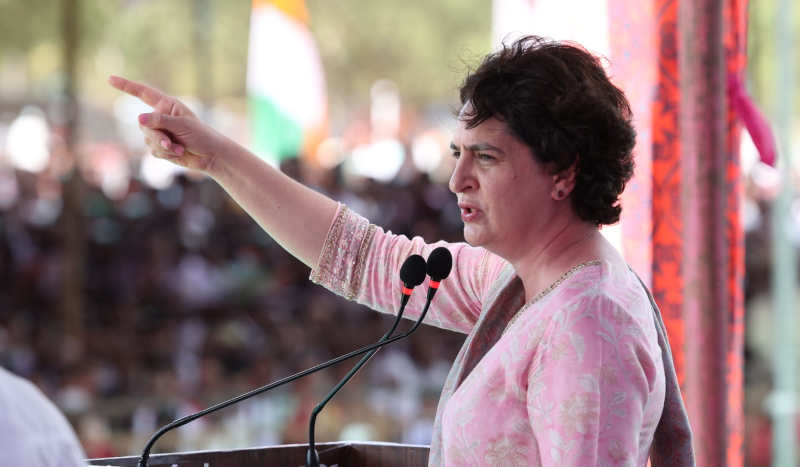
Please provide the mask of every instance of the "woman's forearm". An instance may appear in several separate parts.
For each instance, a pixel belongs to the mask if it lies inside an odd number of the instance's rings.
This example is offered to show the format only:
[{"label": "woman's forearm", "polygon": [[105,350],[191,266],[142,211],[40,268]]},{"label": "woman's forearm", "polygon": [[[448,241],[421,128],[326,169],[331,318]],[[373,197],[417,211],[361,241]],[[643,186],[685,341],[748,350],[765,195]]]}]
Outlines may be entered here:
[{"label": "woman's forearm", "polygon": [[337,202],[305,186],[272,167],[240,145],[228,140],[207,173],[220,184],[238,204],[242,206],[271,237],[290,253],[310,267],[315,268],[329,228],[338,207]]}]

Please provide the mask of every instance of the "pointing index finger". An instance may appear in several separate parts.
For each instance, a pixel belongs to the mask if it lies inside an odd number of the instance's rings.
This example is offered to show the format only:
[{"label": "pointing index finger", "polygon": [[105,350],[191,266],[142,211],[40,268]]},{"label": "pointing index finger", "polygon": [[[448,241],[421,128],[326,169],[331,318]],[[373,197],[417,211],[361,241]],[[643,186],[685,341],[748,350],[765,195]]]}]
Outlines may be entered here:
[{"label": "pointing index finger", "polygon": [[109,77],[109,83],[114,87],[122,91],[140,99],[147,104],[154,107],[161,101],[167,97],[159,91],[153,88],[143,84],[131,81],[121,77],[113,75]]}]

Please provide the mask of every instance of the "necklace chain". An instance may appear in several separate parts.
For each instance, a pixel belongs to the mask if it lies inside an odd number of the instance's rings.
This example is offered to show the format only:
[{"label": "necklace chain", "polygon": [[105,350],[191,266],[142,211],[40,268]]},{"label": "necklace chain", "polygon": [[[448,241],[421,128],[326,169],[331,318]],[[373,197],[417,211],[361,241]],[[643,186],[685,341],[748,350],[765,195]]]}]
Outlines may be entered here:
[{"label": "necklace chain", "polygon": [[546,288],[540,292],[529,301],[524,304],[511,318],[503,331],[503,335],[511,327],[522,314],[525,309],[537,302],[551,292],[572,275],[585,267],[600,264],[601,260],[591,260],[574,266],[568,270]]}]

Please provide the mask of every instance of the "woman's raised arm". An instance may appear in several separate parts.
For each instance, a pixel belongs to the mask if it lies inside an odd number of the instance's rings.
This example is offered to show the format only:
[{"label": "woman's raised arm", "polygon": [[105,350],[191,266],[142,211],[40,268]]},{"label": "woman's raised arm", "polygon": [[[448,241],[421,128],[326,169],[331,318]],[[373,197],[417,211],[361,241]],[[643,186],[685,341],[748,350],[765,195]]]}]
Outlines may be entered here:
[{"label": "woman's raised arm", "polygon": [[139,115],[139,122],[147,144],[154,155],[191,169],[203,172],[215,180],[287,251],[312,268],[316,266],[326,235],[337,209],[337,202],[297,182],[269,165],[243,147],[202,122],[180,101],[149,86],[112,75],[108,80],[112,86],[140,99],[153,108],[155,112]]}]

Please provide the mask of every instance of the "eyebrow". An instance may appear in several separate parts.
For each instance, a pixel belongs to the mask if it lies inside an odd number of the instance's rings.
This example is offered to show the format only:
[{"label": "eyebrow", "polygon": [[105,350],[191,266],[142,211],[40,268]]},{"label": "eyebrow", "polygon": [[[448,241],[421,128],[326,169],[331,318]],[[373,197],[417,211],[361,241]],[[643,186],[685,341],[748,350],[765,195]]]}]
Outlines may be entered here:
[{"label": "eyebrow", "polygon": [[[505,153],[503,150],[493,145],[483,142],[485,143],[479,143],[472,145],[466,147],[466,149],[473,152],[482,151],[493,151],[504,155]],[[459,150],[459,147],[455,145],[455,143],[451,141],[450,146],[450,150]]]}]

